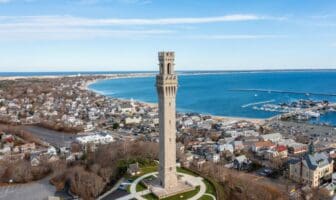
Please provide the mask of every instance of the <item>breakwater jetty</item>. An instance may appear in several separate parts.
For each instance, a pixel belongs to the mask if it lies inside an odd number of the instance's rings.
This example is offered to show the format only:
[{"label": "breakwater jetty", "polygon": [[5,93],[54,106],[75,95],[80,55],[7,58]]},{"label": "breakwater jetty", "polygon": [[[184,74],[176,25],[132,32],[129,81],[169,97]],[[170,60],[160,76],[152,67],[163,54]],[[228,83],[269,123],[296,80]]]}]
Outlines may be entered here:
[{"label": "breakwater jetty", "polygon": [[308,92],[301,92],[293,91],[277,90],[259,89],[231,89],[228,91],[243,92],[258,92],[275,93],[292,94],[300,94],[308,96],[311,95],[328,96],[336,96],[336,93],[326,93]]},{"label": "breakwater jetty", "polygon": [[271,100],[265,101],[257,102],[246,104],[240,107],[244,108],[256,105],[264,104],[269,103],[275,102],[275,100],[273,99]]}]

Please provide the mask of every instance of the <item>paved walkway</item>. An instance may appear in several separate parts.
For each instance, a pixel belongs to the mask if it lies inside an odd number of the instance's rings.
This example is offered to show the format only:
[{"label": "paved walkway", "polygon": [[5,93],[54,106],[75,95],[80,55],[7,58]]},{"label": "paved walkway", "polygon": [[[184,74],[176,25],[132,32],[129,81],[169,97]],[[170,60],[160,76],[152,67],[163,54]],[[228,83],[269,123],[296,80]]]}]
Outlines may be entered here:
[{"label": "paved walkway", "polygon": [[[152,176],[156,176],[158,173],[159,172],[155,172],[147,174],[146,174],[138,178],[131,184],[130,189],[130,194],[126,196],[120,198],[117,200],[128,200],[132,199],[145,200],[142,196],[146,195],[151,193],[148,189],[140,192],[136,192],[136,187],[140,182],[142,180],[148,177]],[[187,199],[190,200],[196,200],[200,199],[203,195],[207,195],[212,197],[214,200],[216,199],[213,195],[204,193],[206,192],[206,186],[203,181],[203,178],[201,177],[197,177],[182,173],[178,173],[178,175],[182,175],[183,177],[183,179],[188,180],[188,182],[192,183],[194,187],[199,186],[200,186],[200,190],[196,195],[191,198]]]},{"label": "paved walkway", "polygon": [[204,196],[208,196],[212,198],[214,200],[216,200],[216,197],[214,195],[207,193],[205,193]]},{"label": "paved walkway", "polygon": [[152,172],[154,173],[149,173],[137,178],[137,179],[133,181],[130,187],[130,194],[126,196],[120,198],[117,200],[129,200],[135,198],[139,200],[146,200],[141,196],[152,193],[148,190],[149,189],[140,192],[136,192],[136,185],[140,183],[140,181],[144,179],[153,175],[155,175],[159,172]]},{"label": "paved walkway", "polygon": [[179,174],[183,175],[190,181],[192,182],[190,183],[194,183],[194,186],[200,186],[200,190],[196,195],[191,198],[187,199],[190,200],[198,200],[205,194],[206,190],[206,186],[203,181],[203,178],[201,177],[195,177],[190,175],[184,174],[179,173]]}]

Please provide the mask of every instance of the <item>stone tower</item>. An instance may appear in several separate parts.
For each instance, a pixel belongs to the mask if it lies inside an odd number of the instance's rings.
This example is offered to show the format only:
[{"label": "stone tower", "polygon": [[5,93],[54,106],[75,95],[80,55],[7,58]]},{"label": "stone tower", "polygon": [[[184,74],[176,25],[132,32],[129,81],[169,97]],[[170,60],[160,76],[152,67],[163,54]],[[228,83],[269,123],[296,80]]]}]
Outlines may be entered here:
[{"label": "stone tower", "polygon": [[161,186],[166,190],[169,190],[177,187],[176,160],[176,100],[177,84],[178,82],[177,77],[174,71],[174,62],[175,56],[174,52],[158,52],[160,72],[156,78],[156,84],[158,96],[159,104],[159,115],[160,145],[159,160],[160,164],[159,169],[159,177]]}]

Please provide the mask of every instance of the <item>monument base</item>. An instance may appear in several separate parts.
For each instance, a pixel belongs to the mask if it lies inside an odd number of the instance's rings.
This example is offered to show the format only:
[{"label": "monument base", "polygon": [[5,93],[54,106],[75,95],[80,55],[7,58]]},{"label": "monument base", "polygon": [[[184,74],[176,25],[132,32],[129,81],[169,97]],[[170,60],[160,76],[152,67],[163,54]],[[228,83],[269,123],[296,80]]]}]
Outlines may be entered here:
[{"label": "monument base", "polygon": [[177,182],[176,186],[169,188],[163,188],[160,184],[160,182],[159,178],[155,177],[154,178],[148,179],[146,181],[146,179],[142,181],[144,185],[146,185],[149,190],[158,198],[160,199],[170,197],[179,194],[191,191],[195,189],[195,187],[191,184],[193,183],[188,183],[188,181],[181,179]]}]

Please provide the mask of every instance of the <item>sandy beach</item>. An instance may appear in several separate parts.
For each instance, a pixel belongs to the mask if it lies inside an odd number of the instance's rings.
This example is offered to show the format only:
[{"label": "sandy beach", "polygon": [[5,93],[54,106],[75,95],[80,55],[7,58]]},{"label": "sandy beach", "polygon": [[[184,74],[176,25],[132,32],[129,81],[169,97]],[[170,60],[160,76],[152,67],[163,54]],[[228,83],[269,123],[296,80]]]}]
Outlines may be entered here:
[{"label": "sandy beach", "polygon": [[148,77],[156,75],[152,73],[137,73],[135,74],[111,74],[93,75],[89,75],[92,76],[104,76],[101,78],[97,78],[93,80],[87,81],[84,86],[83,89],[92,91],[89,87],[90,85],[95,83],[101,80],[117,79],[126,78],[133,78]]}]

